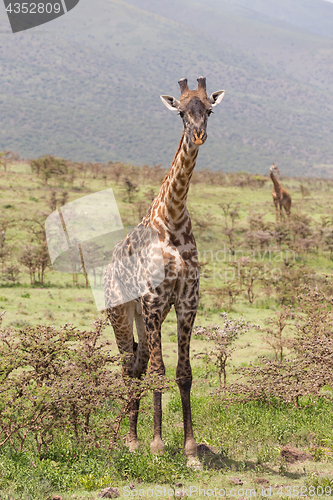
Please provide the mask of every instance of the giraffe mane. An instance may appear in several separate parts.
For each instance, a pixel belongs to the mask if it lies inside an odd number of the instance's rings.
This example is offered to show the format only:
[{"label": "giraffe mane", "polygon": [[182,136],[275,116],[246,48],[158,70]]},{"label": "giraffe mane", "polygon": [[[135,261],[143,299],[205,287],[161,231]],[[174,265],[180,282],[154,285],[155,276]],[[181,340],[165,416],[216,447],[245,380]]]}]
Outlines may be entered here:
[{"label": "giraffe mane", "polygon": [[183,141],[185,133],[185,131],[183,131],[178,147],[173,160],[171,164],[171,166],[173,166],[180,151]]},{"label": "giraffe mane", "polygon": [[[183,131],[178,147],[173,160],[170,167],[171,169],[175,163],[177,157],[179,153],[180,152],[184,137],[185,133],[185,131]],[[170,169],[167,174],[165,176],[163,180],[162,184],[162,186],[168,177],[170,172]]]}]

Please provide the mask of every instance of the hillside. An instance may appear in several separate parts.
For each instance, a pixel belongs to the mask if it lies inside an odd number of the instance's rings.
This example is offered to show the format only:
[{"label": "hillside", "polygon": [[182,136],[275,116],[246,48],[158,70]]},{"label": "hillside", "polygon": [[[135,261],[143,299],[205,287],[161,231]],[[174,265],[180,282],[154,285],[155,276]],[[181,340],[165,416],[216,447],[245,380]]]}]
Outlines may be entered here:
[{"label": "hillside", "polygon": [[[242,15],[254,19],[262,19],[265,15],[265,21],[275,25],[281,25],[285,23],[291,26],[297,27],[322,36],[333,38],[333,29],[332,6],[327,0],[295,0],[291,2],[288,0],[270,0],[269,2],[264,0],[229,0],[230,5]],[[216,9],[221,5],[219,0],[208,0]],[[206,0],[201,2],[207,4]]]},{"label": "hillside", "polygon": [[[274,68],[282,75],[291,77],[294,81],[309,83],[316,87],[326,89],[332,87],[332,67],[329,63],[332,52],[332,40],[325,38],[327,32],[333,34],[333,4],[318,0],[298,0],[291,4],[286,1],[278,4],[275,0],[271,0],[264,5],[260,0],[254,2],[230,0],[215,0],[201,1],[195,3],[191,0],[180,0],[177,4],[177,9],[169,9],[167,5],[160,0],[127,0],[129,3],[176,21],[181,20],[184,25],[189,26],[219,43],[232,48],[241,54],[235,52],[235,57],[257,59],[259,63],[267,65],[266,69],[270,70]],[[317,20],[317,35],[321,33],[322,37],[313,35],[308,31],[309,18]],[[299,13],[297,20],[295,13]],[[285,18],[280,17],[285,13]]]},{"label": "hillside", "polygon": [[[0,148],[13,149],[25,157],[35,157],[47,153],[84,161],[98,161],[119,160],[136,164],[155,163],[170,164],[181,133],[181,121],[162,106],[158,96],[163,93],[179,95],[177,80],[186,75],[192,88],[201,74],[207,76],[208,92],[223,88],[227,91],[223,103],[210,120],[208,142],[199,154],[198,168],[231,171],[265,172],[273,160],[284,173],[292,175],[330,175],[333,164],[332,131],[332,68],[333,42],[291,25],[278,26],[229,11],[206,6],[186,0],[177,1],[177,7],[163,11],[163,2],[153,2],[155,13],[149,1],[96,0],[93,5],[83,1],[66,16],[40,28],[13,36],[9,31],[4,9],[0,9],[0,37],[2,48],[0,59],[0,103],[1,109]],[[190,8],[191,16],[184,15]]]}]

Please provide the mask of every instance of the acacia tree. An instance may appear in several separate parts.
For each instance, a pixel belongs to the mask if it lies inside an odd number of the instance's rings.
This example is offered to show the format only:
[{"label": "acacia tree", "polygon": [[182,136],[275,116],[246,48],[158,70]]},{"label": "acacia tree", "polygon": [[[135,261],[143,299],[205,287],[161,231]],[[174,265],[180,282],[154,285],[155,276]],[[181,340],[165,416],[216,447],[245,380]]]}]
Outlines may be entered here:
[{"label": "acacia tree", "polygon": [[266,335],[263,340],[273,349],[275,360],[282,362],[283,358],[283,349],[286,347],[291,346],[291,339],[283,336],[283,332],[287,326],[291,326],[290,320],[294,318],[295,314],[290,306],[282,306],[282,311],[276,311],[275,315],[270,317],[265,321],[268,326],[262,330],[266,333]]},{"label": "acacia tree", "polygon": [[60,158],[56,158],[51,155],[46,155],[38,159],[32,160],[30,164],[33,172],[37,173],[37,176],[42,178],[47,186],[49,178],[56,177],[63,177],[70,173],[69,181],[73,175],[73,170],[69,170],[67,161]]},{"label": "acacia tree", "polygon": [[28,230],[30,237],[30,247],[26,246],[24,251],[21,255],[21,262],[29,269],[30,277],[35,283],[35,273],[37,273],[38,282],[43,286],[45,275],[45,271],[50,265],[50,261],[46,237],[45,226],[45,220],[37,218],[31,219],[26,219],[22,220],[25,231],[28,226]]},{"label": "acacia tree", "polygon": [[231,266],[234,267],[237,274],[237,278],[239,279],[240,291],[241,291],[243,286],[245,286],[247,292],[249,303],[252,304],[255,298],[255,293],[254,286],[256,282],[262,279],[263,273],[263,264],[254,260],[251,260],[245,257],[242,257],[235,262],[231,263]]},{"label": "acacia tree", "polygon": [[7,172],[7,168],[8,164],[12,162],[14,158],[14,154],[12,151],[2,150],[4,151],[0,152],[0,164],[4,167],[4,171]]},{"label": "acacia tree", "polygon": [[123,164],[119,162],[116,163],[110,162],[106,165],[111,169],[111,174],[114,179],[116,183],[117,186],[124,171],[124,164]]},{"label": "acacia tree", "polygon": [[93,179],[97,179],[99,174],[103,168],[103,164],[98,162],[94,162],[96,163],[91,163],[89,164]]},{"label": "acacia tree", "polygon": [[124,180],[124,184],[125,196],[127,200],[128,203],[133,203],[134,197],[135,195],[138,191],[138,186],[128,177],[127,176]]},{"label": "acacia tree", "polygon": [[134,205],[140,222],[145,215],[149,207],[149,203],[148,203],[144,200],[139,200],[134,203]]},{"label": "acacia tree", "polygon": [[23,249],[19,258],[19,261],[28,269],[30,277],[30,283],[32,286],[35,282],[35,275],[37,266],[36,253],[36,249],[37,248],[32,245],[25,245]]},{"label": "acacia tree", "polygon": [[201,216],[197,214],[191,214],[191,218],[194,220],[194,224],[198,231],[198,236],[200,239],[203,235],[203,233],[210,229],[214,226],[215,219],[214,215],[210,212],[206,212],[206,213],[201,215]]},{"label": "acacia tree", "polygon": [[55,211],[57,207],[58,202],[57,198],[57,194],[55,190],[52,190],[50,196],[48,203],[48,205],[51,210],[51,212]]},{"label": "acacia tree", "polygon": [[[254,400],[263,402],[269,405],[279,400],[299,407],[301,397],[306,396],[324,397],[333,400],[329,393],[322,392],[323,387],[327,385],[333,387],[333,349],[332,328],[333,312],[332,314],[333,297],[315,287],[305,285],[299,288],[298,303],[298,313],[294,338],[288,341],[288,346],[290,350],[288,357],[282,355],[283,342],[280,338],[288,320],[292,317],[291,309],[286,308],[272,318],[272,325],[275,332],[270,337],[274,339],[274,349],[277,353],[275,361],[262,356],[257,364],[244,368],[239,368],[237,372],[241,379],[228,387],[228,392],[233,401],[245,402]],[[280,352],[280,359],[277,358]]]},{"label": "acacia tree", "polygon": [[240,218],[239,213],[240,207],[239,203],[233,204],[232,202],[228,202],[228,203],[219,204],[219,206],[222,210],[225,220],[225,229],[228,229],[228,218],[230,218],[232,227],[232,229],[234,229],[235,221]]},{"label": "acacia tree", "polygon": [[2,269],[1,270],[3,275],[6,262],[9,256],[12,247],[9,243],[10,239],[7,232],[10,227],[14,224],[14,220],[9,218],[5,215],[1,215],[0,218],[0,260]]},{"label": "acacia tree", "polygon": [[[17,330],[9,329],[0,329],[0,448],[9,441],[16,452],[22,451],[27,439],[35,439],[38,454],[46,454],[57,430],[76,438],[82,448],[99,448],[110,449],[115,443],[123,420],[129,413],[135,400],[142,399],[150,390],[167,390],[167,384],[164,378],[147,377],[140,380],[124,380],[119,370],[115,369],[121,362],[126,361],[126,356],[113,356],[110,347],[110,343],[103,338],[103,331],[108,321],[101,318],[94,322],[91,332],[81,331],[68,324],[61,327],[38,325]],[[106,407],[112,402],[112,409]]]},{"label": "acacia tree", "polygon": [[63,190],[61,193],[61,196],[59,200],[58,198],[58,201],[60,205],[61,206],[65,205],[67,203],[68,199],[69,196],[67,191]]},{"label": "acacia tree", "polygon": [[5,279],[14,283],[18,281],[18,278],[21,272],[19,267],[14,263],[12,263],[7,266],[5,270]]},{"label": "acacia tree", "polygon": [[6,244],[5,235],[4,231],[1,231],[0,238],[0,258],[2,269],[2,275],[4,271],[4,266],[7,259],[8,258],[10,249],[8,245]]},{"label": "acacia tree", "polygon": [[250,328],[254,326],[242,319],[235,320],[229,319],[227,313],[222,313],[223,326],[213,325],[206,327],[201,326],[194,328],[193,332],[195,336],[200,336],[205,340],[210,340],[214,342],[214,347],[204,353],[200,353],[199,355],[204,354],[207,358],[207,360],[215,365],[217,369],[219,381],[219,389],[222,390],[222,377],[223,379],[223,387],[226,388],[227,378],[226,368],[228,360],[230,360],[235,349],[233,345],[236,340],[242,335],[249,331]]}]

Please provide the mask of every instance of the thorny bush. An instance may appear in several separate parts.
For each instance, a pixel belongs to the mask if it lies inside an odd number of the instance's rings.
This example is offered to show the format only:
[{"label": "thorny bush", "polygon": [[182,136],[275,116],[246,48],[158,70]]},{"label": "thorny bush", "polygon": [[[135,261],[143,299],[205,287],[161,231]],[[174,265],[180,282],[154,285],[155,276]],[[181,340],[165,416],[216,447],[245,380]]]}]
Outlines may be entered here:
[{"label": "thorny bush", "polygon": [[229,359],[230,359],[235,348],[232,345],[237,338],[247,332],[254,326],[242,319],[235,320],[229,319],[227,313],[222,313],[223,326],[213,325],[206,327],[201,326],[194,328],[194,336],[200,336],[206,340],[212,340],[215,344],[211,350],[207,350],[206,353],[197,353],[197,357],[205,355],[209,363],[214,363],[217,369],[219,380],[219,388],[222,389],[222,375],[223,377],[223,386],[226,387],[227,376],[226,371],[226,366]]},{"label": "thorny bush", "polygon": [[124,380],[116,368],[124,360],[119,356],[111,356],[110,343],[101,338],[107,320],[98,319],[93,325],[92,331],[81,331],[68,323],[60,328],[40,325],[19,330],[9,329],[0,329],[0,447],[9,441],[15,450],[22,451],[27,438],[34,437],[38,453],[46,453],[58,430],[73,435],[84,450],[90,447],[111,448],[117,439],[121,422],[128,415],[133,399],[141,398],[152,389],[166,389],[164,379]]},{"label": "thorny bush", "polygon": [[[298,300],[299,304],[297,316],[287,308],[277,314],[275,319],[277,332],[283,333],[281,329],[288,318],[296,318],[293,326],[295,331],[294,337],[288,339],[289,355],[283,357],[280,350],[280,360],[277,355],[274,361],[262,356],[258,364],[235,370],[241,376],[238,381],[230,385],[227,391],[221,392],[221,399],[243,402],[255,400],[270,404],[276,401],[291,403],[298,408],[300,398],[304,396],[324,397],[328,399],[332,399],[331,389],[333,385],[333,344],[332,333],[333,297],[326,294],[323,290],[304,284],[299,290]],[[282,350],[281,339],[279,344]]]}]

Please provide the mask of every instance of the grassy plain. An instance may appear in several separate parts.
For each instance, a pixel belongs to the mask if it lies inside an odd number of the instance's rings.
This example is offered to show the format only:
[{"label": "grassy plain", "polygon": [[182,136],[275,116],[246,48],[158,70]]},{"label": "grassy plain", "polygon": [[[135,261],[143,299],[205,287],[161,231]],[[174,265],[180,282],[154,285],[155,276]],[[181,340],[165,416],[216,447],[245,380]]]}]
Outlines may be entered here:
[{"label": "grassy plain", "polygon": [[[132,454],[125,449],[121,440],[118,448],[109,453],[97,449],[89,452],[80,451],[68,436],[58,435],[45,456],[38,455],[32,442],[28,443],[23,453],[16,453],[8,446],[0,448],[0,489],[3,499],[47,499],[57,492],[64,498],[97,498],[97,491],[109,485],[120,487],[121,498],[137,495],[156,485],[177,490],[193,486],[191,497],[197,497],[194,487],[206,489],[225,488],[227,498],[287,498],[302,493],[314,497],[306,488],[314,484],[330,485],[333,454],[333,408],[328,402],[304,400],[298,408],[281,404],[271,408],[258,403],[236,404],[227,407],[214,398],[213,393],[218,386],[217,374],[212,366],[205,367],[202,358],[196,356],[210,343],[193,337],[191,347],[194,376],[192,406],[196,441],[215,449],[202,458],[202,471],[188,470],[181,450],[183,437],[181,404],[177,389],[173,387],[164,395],[164,433],[166,452],[164,457],[152,457],[149,452],[152,424],[151,398],[145,399],[139,425],[139,435],[142,445],[140,453]],[[276,233],[275,214],[271,196],[271,180],[267,177],[256,178],[243,174],[213,177],[207,172],[198,174],[191,186],[188,201],[204,272],[201,281],[201,298],[196,325],[221,324],[221,311],[229,311],[229,299],[224,290],[230,280],[232,263],[240,257],[252,255],[254,262],[277,269],[287,265],[297,268],[306,265],[312,277],[320,283],[323,274],[332,274],[333,262],[330,258],[329,239],[319,236],[324,216],[332,222],[333,212],[331,202],[333,183],[317,179],[283,178],[282,183],[292,195],[292,219],[283,221],[279,228],[303,221],[312,233],[291,243],[278,245],[274,236],[262,246],[249,242],[247,235],[251,229],[249,217],[262,220],[266,228],[264,232]],[[123,180],[117,184],[111,175],[94,179],[91,173],[77,177],[71,185],[52,178],[47,185],[31,173],[29,164],[17,163],[0,176],[1,193],[0,198],[1,220],[11,220],[5,237],[12,251],[4,266],[19,262],[19,257],[29,239],[23,220],[37,215],[42,218],[50,213],[49,201],[53,190],[59,195],[65,189],[68,193],[68,201],[109,187],[113,188],[124,225],[130,227],[138,222],[139,201],[145,201],[159,190],[160,178],[154,181],[137,170],[135,179],[138,185],[134,203],[127,203]],[[21,273],[16,281],[9,282],[4,269],[0,292],[0,302],[5,314],[3,327],[22,327],[39,323],[59,326],[69,322],[86,330],[98,315],[91,291],[84,286],[84,277],[80,274],[77,287],[72,285],[72,274],[62,274],[48,269],[44,285],[31,285],[27,271],[20,263]],[[254,324],[265,325],[265,320],[281,307],[284,295],[279,292],[276,279],[254,283],[254,302],[250,304],[244,286],[232,306],[231,317],[242,317]],[[263,332],[252,329],[237,340],[228,371],[228,382],[234,379],[231,368],[255,362],[260,354],[272,355],[271,349],[263,340]],[[177,347],[175,315],[172,310],[165,322],[162,333],[164,359],[169,377],[175,378]],[[287,443],[313,454],[316,460],[289,464],[280,458],[281,447]],[[238,216],[234,220],[234,255],[230,249],[228,234],[232,221],[223,215],[223,207],[229,203],[238,208]],[[302,247],[301,242],[312,237],[310,248]],[[236,477],[244,484],[235,486],[229,480]],[[110,326],[104,334],[110,339],[114,339]],[[162,497],[171,498],[176,495],[167,491]],[[126,422],[120,430],[123,437],[126,433]],[[130,167],[124,167],[124,175],[131,172]],[[121,489],[131,484],[135,489]],[[314,249],[320,239],[319,250]]]}]

